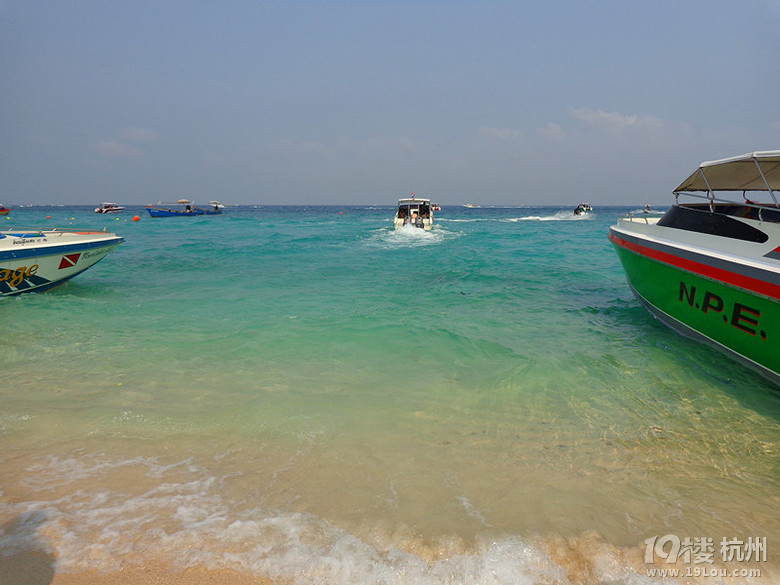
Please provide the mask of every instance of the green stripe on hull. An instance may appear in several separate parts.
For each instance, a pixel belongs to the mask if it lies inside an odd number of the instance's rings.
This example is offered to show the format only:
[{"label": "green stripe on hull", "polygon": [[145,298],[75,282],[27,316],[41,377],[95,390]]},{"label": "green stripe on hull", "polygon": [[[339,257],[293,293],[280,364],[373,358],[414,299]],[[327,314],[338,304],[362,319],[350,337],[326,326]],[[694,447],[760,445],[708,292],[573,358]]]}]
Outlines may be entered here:
[{"label": "green stripe on hull", "polygon": [[616,249],[631,286],[648,303],[685,326],[774,373],[774,377],[780,378],[780,303],[682,270],[645,257],[616,245]]}]

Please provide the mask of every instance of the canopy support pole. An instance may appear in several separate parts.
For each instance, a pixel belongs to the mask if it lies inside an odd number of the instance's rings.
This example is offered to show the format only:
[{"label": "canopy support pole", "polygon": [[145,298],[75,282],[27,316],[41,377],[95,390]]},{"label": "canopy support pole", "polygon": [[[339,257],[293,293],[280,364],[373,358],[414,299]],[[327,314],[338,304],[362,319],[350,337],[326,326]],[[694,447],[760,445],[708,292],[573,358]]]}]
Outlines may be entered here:
[{"label": "canopy support pole", "polygon": [[773,190],[770,185],[756,156],[752,156],[755,163],[759,173],[766,186],[769,193],[776,207],[778,206],[778,202],[776,198]]},{"label": "canopy support pole", "polygon": [[699,171],[707,187],[708,193],[709,204],[710,212],[714,212],[714,193],[708,182],[705,174],[702,167],[699,167]]}]

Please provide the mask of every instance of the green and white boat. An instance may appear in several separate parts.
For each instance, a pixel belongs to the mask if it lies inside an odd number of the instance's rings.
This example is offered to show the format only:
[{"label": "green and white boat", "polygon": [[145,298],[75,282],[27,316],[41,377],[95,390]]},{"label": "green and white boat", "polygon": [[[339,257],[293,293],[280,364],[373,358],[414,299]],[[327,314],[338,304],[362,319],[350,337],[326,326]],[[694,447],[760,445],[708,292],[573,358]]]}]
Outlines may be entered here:
[{"label": "green and white boat", "polygon": [[737,157],[705,162],[674,190],[675,204],[661,217],[630,215],[621,218],[610,228],[609,237],[616,249],[631,288],[638,300],[660,320],[678,332],[713,345],[780,385],[780,205],[777,200],[780,189],[780,154],[779,150],[748,153]]}]

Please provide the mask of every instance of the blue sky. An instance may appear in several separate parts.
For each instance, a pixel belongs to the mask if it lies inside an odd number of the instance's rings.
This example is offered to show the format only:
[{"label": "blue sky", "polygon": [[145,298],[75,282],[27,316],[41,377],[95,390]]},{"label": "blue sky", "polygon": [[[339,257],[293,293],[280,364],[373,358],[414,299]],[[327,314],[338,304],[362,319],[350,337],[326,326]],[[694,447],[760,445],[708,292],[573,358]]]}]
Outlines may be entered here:
[{"label": "blue sky", "polygon": [[702,161],[780,147],[780,0],[527,1],[365,0],[153,0],[0,0],[0,203],[94,204],[103,199],[138,205],[187,197],[199,202],[215,199],[238,204],[389,204],[412,191],[447,204],[611,204],[670,203],[672,189]]}]

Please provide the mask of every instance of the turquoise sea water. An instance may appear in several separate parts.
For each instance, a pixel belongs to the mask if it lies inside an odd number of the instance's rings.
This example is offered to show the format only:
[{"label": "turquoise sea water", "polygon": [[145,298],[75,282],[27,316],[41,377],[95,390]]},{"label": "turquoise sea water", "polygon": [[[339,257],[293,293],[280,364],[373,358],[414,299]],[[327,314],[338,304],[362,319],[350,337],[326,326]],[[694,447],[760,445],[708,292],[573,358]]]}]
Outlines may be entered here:
[{"label": "turquoise sea water", "polygon": [[[118,216],[99,216],[86,207],[32,207],[15,210],[5,226],[107,227],[127,240],[114,254],[53,292],[0,299],[2,382],[0,386],[0,551],[7,555],[34,548],[50,553],[58,571],[105,570],[155,561],[180,569],[190,566],[223,567],[298,583],[656,583],[645,560],[645,540],[659,535],[714,539],[715,564],[676,564],[682,570],[758,568],[763,574],[755,578],[689,577],[665,582],[770,583],[778,574],[780,547],[780,394],[771,384],[716,352],[665,329],[634,300],[606,235],[611,222],[632,208],[598,208],[587,217],[575,217],[570,208],[444,208],[433,231],[391,230],[392,207],[245,207],[232,207],[217,217],[150,219],[140,207]],[[756,564],[719,560],[721,538],[767,538],[768,561]]]}]

